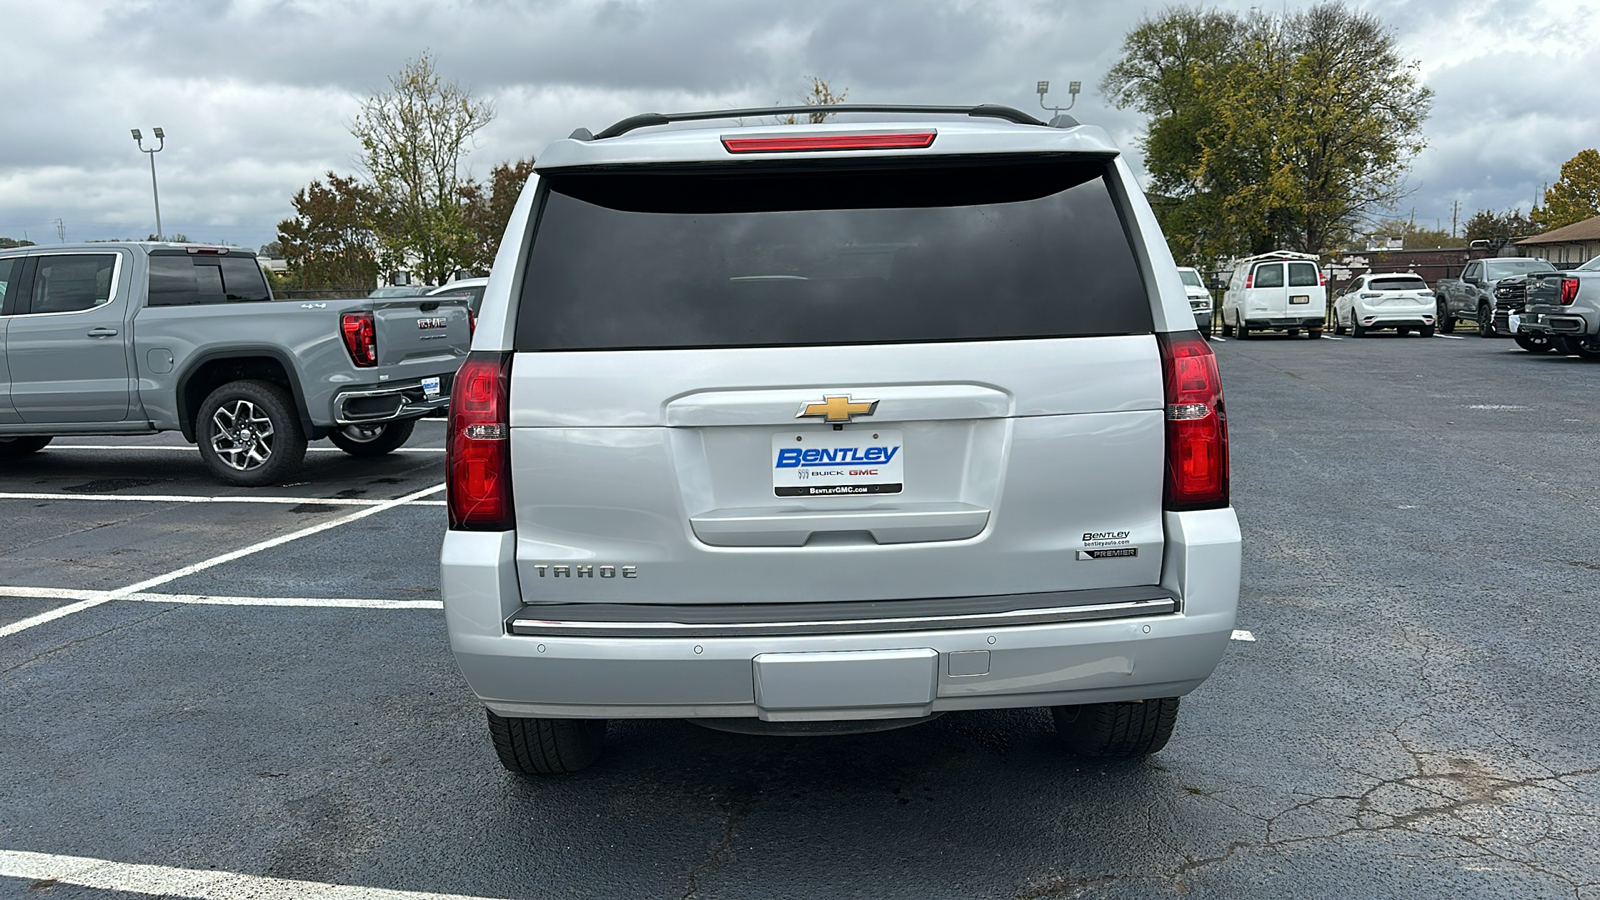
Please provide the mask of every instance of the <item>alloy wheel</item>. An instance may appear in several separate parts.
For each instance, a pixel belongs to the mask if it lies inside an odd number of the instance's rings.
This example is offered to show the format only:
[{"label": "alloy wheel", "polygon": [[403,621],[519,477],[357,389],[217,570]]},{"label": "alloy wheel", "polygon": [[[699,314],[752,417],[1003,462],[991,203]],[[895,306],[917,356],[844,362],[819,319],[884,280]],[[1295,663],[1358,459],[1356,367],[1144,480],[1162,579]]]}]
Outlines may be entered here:
[{"label": "alloy wheel", "polygon": [[222,404],[211,417],[214,430],[211,440],[211,447],[224,464],[238,471],[251,471],[264,465],[271,459],[275,431],[270,418],[253,402],[243,399],[236,399]]}]

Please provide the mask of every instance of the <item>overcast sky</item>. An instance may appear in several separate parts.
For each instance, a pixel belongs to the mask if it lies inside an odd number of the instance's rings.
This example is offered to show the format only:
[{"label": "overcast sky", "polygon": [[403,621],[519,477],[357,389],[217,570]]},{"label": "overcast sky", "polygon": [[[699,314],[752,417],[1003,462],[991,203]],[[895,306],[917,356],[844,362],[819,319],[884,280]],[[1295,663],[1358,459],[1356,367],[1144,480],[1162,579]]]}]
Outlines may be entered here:
[{"label": "overcast sky", "polygon": [[[499,162],[533,155],[581,125],[596,130],[631,113],[793,102],[817,74],[862,103],[1003,103],[1038,112],[1035,81],[1052,81],[1051,100],[1065,103],[1068,80],[1085,84],[1073,114],[1107,128],[1137,163],[1142,116],[1110,107],[1097,87],[1132,25],[1166,5],[1082,0],[977,3],[912,0],[783,3],[502,0],[319,2],[315,0],[0,0],[6,36],[0,116],[0,236],[54,242],[61,222],[67,240],[145,236],[155,230],[149,167],[128,131],[163,126],[168,144],[156,159],[164,231],[254,247],[272,240],[294,192],[325,172],[358,173],[357,146],[347,129],[363,98],[386,87],[386,78],[426,49],[436,56],[438,71],[495,104],[498,116],[480,134],[468,161],[477,177]],[[1402,214],[1449,228],[1452,202],[1460,200],[1463,221],[1475,209],[1527,208],[1568,158],[1600,141],[1600,0],[1358,0],[1390,25],[1436,97]],[[1301,0],[1217,3],[1221,8],[1303,8]]]}]

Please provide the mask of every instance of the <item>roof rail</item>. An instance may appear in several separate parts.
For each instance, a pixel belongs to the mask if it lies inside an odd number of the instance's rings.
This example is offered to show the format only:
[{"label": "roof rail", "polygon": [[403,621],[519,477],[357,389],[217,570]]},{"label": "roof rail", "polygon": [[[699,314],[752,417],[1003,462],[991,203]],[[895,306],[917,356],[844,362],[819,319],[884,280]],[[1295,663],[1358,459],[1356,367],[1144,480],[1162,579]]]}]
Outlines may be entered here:
[{"label": "roof rail", "polygon": [[1027,113],[1007,106],[988,104],[966,106],[852,104],[769,107],[672,113],[645,113],[622,119],[593,136],[597,140],[620,136],[638,128],[663,125],[678,122],[765,116],[824,113],[894,113],[964,115],[975,117],[997,118],[1019,124],[1041,126],[1047,124]]}]

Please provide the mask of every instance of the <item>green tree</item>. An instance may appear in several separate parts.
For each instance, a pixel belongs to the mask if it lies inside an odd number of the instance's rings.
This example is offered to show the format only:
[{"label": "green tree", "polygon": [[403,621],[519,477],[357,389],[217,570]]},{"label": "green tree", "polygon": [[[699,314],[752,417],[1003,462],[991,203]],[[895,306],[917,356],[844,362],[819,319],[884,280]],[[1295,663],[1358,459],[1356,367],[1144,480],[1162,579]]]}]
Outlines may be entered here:
[{"label": "green tree", "polygon": [[34,242],[23,239],[19,240],[6,237],[0,237],[0,249],[8,249],[26,246],[33,246]]},{"label": "green tree", "polygon": [[1559,180],[1545,191],[1543,206],[1535,206],[1529,215],[1530,222],[1542,232],[1572,224],[1600,214],[1600,151],[1586,148],[1562,165]]},{"label": "green tree", "polygon": [[1522,238],[1534,234],[1538,230],[1520,210],[1512,209],[1502,213],[1496,213],[1490,210],[1480,210],[1467,220],[1464,226],[1463,240],[1467,241]]},{"label": "green tree", "polygon": [[[817,76],[811,76],[811,88],[799,97],[800,103],[806,106],[828,106],[844,103],[848,92],[848,88],[841,89],[838,93],[834,92],[829,82]],[[807,114],[808,121],[814,125],[826,122],[831,113],[818,111]],[[779,118],[779,124],[799,124],[800,120],[798,116],[792,114]]]},{"label": "green tree", "polygon": [[462,186],[460,193],[464,211],[464,220],[474,237],[474,252],[465,268],[486,272],[491,267],[510,219],[515,204],[528,178],[532,175],[535,162],[531,157],[514,163],[502,163],[492,168],[487,184],[471,183]]},{"label": "green tree", "polygon": [[325,184],[318,179],[296,193],[292,202],[296,215],[279,223],[277,243],[297,283],[304,287],[354,290],[369,290],[374,287],[383,268],[379,244],[370,224],[378,199],[369,188],[356,179],[327,172]]},{"label": "green tree", "polygon": [[425,53],[389,79],[391,89],[367,98],[350,129],[362,146],[362,163],[371,179],[376,201],[369,224],[388,256],[406,261],[425,283],[438,283],[453,270],[469,266],[477,254],[476,237],[466,218],[461,198],[463,188],[471,183],[463,168],[471,138],[494,118],[493,104],[473,99],[471,92],[438,76],[431,55]]},{"label": "green tree", "polygon": [[1392,206],[1401,195],[1410,160],[1424,145],[1420,129],[1431,104],[1431,91],[1418,82],[1415,65],[1401,58],[1394,38],[1375,15],[1350,10],[1342,2],[1325,2],[1297,14],[1237,13],[1174,7],[1143,21],[1124,37],[1123,54],[1100,85],[1117,107],[1134,107],[1148,116],[1143,145],[1157,212],[1177,255],[1187,258],[1216,258],[1285,248],[1318,254],[1343,243],[1376,211]]}]

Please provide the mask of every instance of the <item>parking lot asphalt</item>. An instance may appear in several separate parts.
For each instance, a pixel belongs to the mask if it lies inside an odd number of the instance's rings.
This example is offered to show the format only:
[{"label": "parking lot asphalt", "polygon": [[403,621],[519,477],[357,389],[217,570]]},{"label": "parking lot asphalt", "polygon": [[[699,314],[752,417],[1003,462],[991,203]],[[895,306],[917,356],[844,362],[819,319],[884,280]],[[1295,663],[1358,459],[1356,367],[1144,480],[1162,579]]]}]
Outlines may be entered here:
[{"label": "parking lot asphalt", "polygon": [[453,667],[439,610],[436,556],[443,529],[441,422],[424,422],[404,452],[375,462],[317,449],[296,482],[254,492],[217,486],[181,438],[71,439],[0,470],[0,897],[49,897],[678,897],[1520,897],[1600,899],[1600,740],[1592,683],[1600,662],[1594,454],[1600,365],[1520,352],[1511,341],[1380,336],[1357,340],[1266,338],[1215,343],[1227,390],[1236,506],[1246,538],[1240,630],[1213,679],[1185,699],[1172,744],[1143,763],[1105,764],[1064,757],[1042,710],[954,714],[900,731],[826,739],[731,735],[673,721],[612,722],[605,759],[582,776],[540,781],[508,775],[494,760],[480,709]]}]

